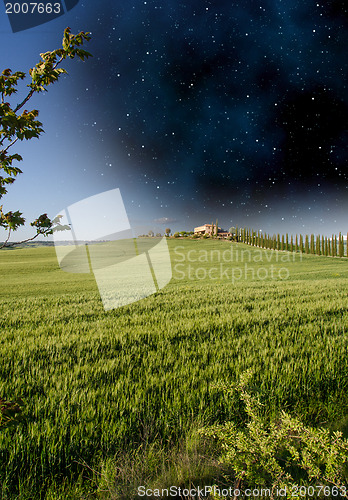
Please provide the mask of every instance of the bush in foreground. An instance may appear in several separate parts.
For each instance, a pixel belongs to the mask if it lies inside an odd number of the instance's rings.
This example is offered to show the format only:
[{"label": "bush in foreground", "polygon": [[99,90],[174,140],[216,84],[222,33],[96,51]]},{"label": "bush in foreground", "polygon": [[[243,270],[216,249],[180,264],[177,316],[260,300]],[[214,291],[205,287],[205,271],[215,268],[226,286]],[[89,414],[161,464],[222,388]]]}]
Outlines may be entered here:
[{"label": "bush in foreground", "polygon": [[220,450],[219,462],[235,471],[231,482],[236,490],[240,490],[242,496],[246,488],[261,487],[271,489],[270,499],[277,497],[277,490],[283,489],[283,498],[293,498],[295,492],[300,492],[305,486],[308,493],[312,487],[316,497],[335,497],[348,498],[347,477],[346,465],[348,461],[348,440],[344,439],[341,432],[330,433],[329,429],[307,427],[299,419],[282,411],[278,417],[269,421],[263,414],[261,402],[247,391],[247,385],[251,376],[250,372],[242,376],[239,383],[234,387],[223,387],[226,392],[238,395],[243,405],[246,418],[243,425],[239,426],[233,421],[200,429],[200,435],[211,438],[217,443]]}]

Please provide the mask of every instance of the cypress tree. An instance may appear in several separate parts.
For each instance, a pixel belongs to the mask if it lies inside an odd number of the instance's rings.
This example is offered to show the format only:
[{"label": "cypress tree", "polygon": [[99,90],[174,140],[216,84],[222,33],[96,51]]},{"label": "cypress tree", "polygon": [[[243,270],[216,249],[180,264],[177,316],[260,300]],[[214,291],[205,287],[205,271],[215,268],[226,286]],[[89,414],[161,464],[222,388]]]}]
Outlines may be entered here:
[{"label": "cypress tree", "polygon": [[325,256],[328,256],[329,254],[329,250],[328,239],[329,238],[325,237]]},{"label": "cypress tree", "polygon": [[341,247],[340,249],[341,243],[341,233],[339,233],[338,238],[338,247],[337,251],[338,249],[337,254],[340,258],[341,257],[340,253]]},{"label": "cypress tree", "polygon": [[305,236],[305,253],[308,254],[309,254],[310,251],[309,246],[309,238],[307,234]]},{"label": "cypress tree", "polygon": [[296,233],[295,244],[295,251],[298,252],[299,250],[298,237]]},{"label": "cypress tree", "polygon": [[310,252],[311,254],[315,254],[315,247],[314,238],[314,234],[311,234],[310,239]]},{"label": "cypress tree", "polygon": [[343,257],[344,255],[344,245],[342,235],[340,231],[339,236],[339,257]]},{"label": "cypress tree", "polygon": [[294,252],[294,246],[293,239],[293,235],[291,235],[290,247],[290,251],[293,252]]},{"label": "cypress tree", "polygon": [[321,235],[317,235],[315,248],[316,252],[316,254],[320,256],[321,254],[320,236]]},{"label": "cypress tree", "polygon": [[286,248],[285,248],[288,252],[289,248],[289,240],[288,233],[286,233]]},{"label": "cypress tree", "polygon": [[304,249],[303,246],[303,238],[302,234],[300,234],[299,249],[302,254]]},{"label": "cypress tree", "polygon": [[283,252],[284,248],[284,235],[282,235],[281,240],[281,249]]},{"label": "cypress tree", "polygon": [[277,237],[277,245],[276,247],[279,252],[280,249],[280,236],[278,232]]},{"label": "cypress tree", "polygon": [[321,251],[322,255],[325,255],[325,240],[323,235],[322,234],[321,243]]},{"label": "cypress tree", "polygon": [[335,256],[339,255],[338,254],[337,241],[337,237],[335,234],[334,241],[334,246]]}]

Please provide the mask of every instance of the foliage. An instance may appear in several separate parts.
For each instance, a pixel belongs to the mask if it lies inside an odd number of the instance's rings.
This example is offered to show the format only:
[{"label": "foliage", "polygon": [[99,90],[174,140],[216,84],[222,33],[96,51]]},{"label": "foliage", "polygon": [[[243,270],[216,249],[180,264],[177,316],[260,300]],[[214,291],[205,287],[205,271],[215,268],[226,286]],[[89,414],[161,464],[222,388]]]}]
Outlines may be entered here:
[{"label": "foliage", "polygon": [[63,216],[59,215],[52,220],[45,214],[40,215],[37,219],[30,223],[30,225],[36,228],[36,234],[32,237],[22,241],[8,244],[9,239],[12,231],[14,231],[24,224],[25,220],[21,215],[22,215],[19,211],[13,212],[15,213],[10,212],[3,214],[2,205],[0,207],[0,226],[4,227],[8,232],[8,236],[5,242],[0,246],[0,250],[6,246],[12,246],[34,240],[39,235],[47,236],[57,231],[71,230],[68,225],[63,225],[59,222]]},{"label": "foliage", "polygon": [[[1,96],[0,111],[0,170],[5,175],[0,175],[0,200],[7,192],[7,186],[13,184],[17,176],[23,172],[14,162],[19,162],[24,159],[18,154],[10,154],[9,151],[18,141],[29,140],[40,137],[43,132],[42,123],[37,119],[39,114],[38,110],[25,110],[21,111],[34,94],[47,91],[47,87],[57,81],[62,75],[67,73],[65,69],[58,67],[67,58],[73,59],[77,57],[83,61],[92,55],[80,47],[91,38],[89,33],[81,32],[76,35],[71,34],[70,28],[66,28],[63,35],[62,48],[40,54],[41,60],[35,67],[28,70],[31,80],[27,85],[29,91],[21,103],[12,106],[7,99],[17,92],[18,81],[24,80],[26,76],[25,72],[19,71],[13,73],[11,69],[5,69],[0,76],[0,92]],[[7,245],[12,232],[24,225],[25,219],[19,210],[4,213],[2,204],[0,210],[0,226],[8,230],[8,236],[1,248]],[[45,214],[41,214],[31,225],[37,229],[33,239],[40,235],[48,236],[57,225],[57,220],[52,220]]]},{"label": "foliage", "polygon": [[314,428],[304,425],[299,419],[281,410],[279,416],[270,420],[264,415],[265,411],[258,398],[250,393],[247,387],[253,372],[249,371],[240,376],[239,384],[231,385],[221,384],[217,386],[227,394],[236,393],[243,404],[246,418],[242,427],[232,421],[200,429],[200,434],[212,438],[219,443],[221,450],[220,462],[234,469],[235,479],[234,488],[242,491],[246,488],[265,487],[271,490],[271,498],[275,498],[277,489],[285,489],[287,493],[286,498],[293,498],[294,494],[301,486],[334,486],[337,495],[348,499],[348,492],[345,487],[347,476],[345,476],[345,465],[348,461],[348,440],[343,438],[341,432],[337,431],[332,433],[326,428]]},{"label": "foliage", "polygon": [[166,228],[165,231],[166,236],[169,236],[171,232],[171,229],[170,228]]}]

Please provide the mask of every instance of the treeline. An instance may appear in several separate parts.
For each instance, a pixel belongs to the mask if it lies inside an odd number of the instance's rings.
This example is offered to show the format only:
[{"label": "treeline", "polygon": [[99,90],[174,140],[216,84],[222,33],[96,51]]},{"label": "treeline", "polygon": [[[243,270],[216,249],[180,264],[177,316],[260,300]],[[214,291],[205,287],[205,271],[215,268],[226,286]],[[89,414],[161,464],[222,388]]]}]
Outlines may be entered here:
[{"label": "treeline", "polygon": [[[335,257],[348,257],[348,245],[344,243],[344,239],[342,234],[334,235],[330,238],[322,235],[298,235],[289,237],[288,232],[284,235],[276,234],[271,235],[250,229],[245,228],[240,230],[236,230],[237,239],[242,242],[249,245],[261,248],[286,251]],[[348,240],[348,232],[347,234],[347,242]]]}]

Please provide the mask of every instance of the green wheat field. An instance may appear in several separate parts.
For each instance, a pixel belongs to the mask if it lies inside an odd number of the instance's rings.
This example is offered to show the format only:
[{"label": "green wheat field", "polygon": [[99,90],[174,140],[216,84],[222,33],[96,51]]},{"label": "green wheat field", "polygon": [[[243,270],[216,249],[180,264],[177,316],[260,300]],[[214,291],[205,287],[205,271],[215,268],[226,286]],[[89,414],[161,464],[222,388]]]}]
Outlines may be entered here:
[{"label": "green wheat field", "polygon": [[[348,263],[347,259],[262,250],[239,243],[181,239],[168,239],[174,276],[166,287],[146,299],[105,313],[93,274],[68,274],[59,268],[53,247],[10,249],[0,252],[0,397],[10,400],[21,398],[23,405],[19,421],[0,428],[0,499],[56,499],[125,498],[122,486],[132,474],[144,481],[160,482],[158,460],[162,463],[161,473],[166,480],[186,481],[184,459],[180,468],[175,453],[184,454],[193,428],[231,419],[235,411],[233,404],[215,385],[219,382],[235,382],[242,373],[252,368],[254,387],[271,414],[283,409],[300,417],[308,424],[348,431]],[[211,472],[205,459],[196,466],[196,484]]]}]

